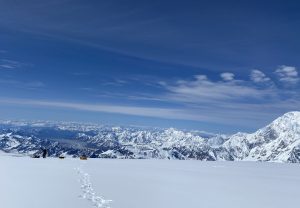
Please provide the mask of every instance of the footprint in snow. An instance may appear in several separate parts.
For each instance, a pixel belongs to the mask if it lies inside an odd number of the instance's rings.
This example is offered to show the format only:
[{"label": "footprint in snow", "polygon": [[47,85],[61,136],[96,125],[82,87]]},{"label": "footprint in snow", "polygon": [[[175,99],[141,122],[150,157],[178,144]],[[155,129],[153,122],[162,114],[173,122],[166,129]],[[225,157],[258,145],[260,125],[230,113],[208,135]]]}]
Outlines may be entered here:
[{"label": "footprint in snow", "polygon": [[108,200],[103,198],[102,196],[98,196],[94,190],[91,183],[90,179],[90,175],[87,173],[83,172],[81,168],[79,167],[80,168],[76,168],[77,173],[79,176],[79,181],[81,185],[82,194],[78,197],[91,201],[94,207],[101,208],[110,208],[110,204],[112,201],[113,200]]}]

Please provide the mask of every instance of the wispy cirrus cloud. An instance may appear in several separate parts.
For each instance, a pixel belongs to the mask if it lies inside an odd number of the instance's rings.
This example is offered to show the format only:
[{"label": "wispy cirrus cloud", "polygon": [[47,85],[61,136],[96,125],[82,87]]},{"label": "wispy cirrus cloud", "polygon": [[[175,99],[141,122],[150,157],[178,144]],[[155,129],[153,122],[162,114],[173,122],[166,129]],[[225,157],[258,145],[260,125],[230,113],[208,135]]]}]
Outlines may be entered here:
[{"label": "wispy cirrus cloud", "polygon": [[20,69],[26,66],[31,66],[31,64],[24,63],[19,61],[8,59],[0,59],[0,69],[5,70],[13,70]]},{"label": "wispy cirrus cloud", "polygon": [[34,106],[49,107],[71,109],[85,111],[112,113],[123,114],[127,115],[140,116],[153,117],[167,119],[178,119],[199,121],[207,118],[203,116],[198,116],[191,114],[189,114],[182,109],[170,108],[145,107],[136,106],[114,105],[105,105],[100,103],[96,104],[92,104],[71,102],[67,102],[43,100],[25,99],[0,98],[0,103],[5,104],[12,104],[24,106]]},{"label": "wispy cirrus cloud", "polygon": [[24,99],[0,98],[0,104],[4,104],[15,105],[25,107],[42,107],[51,109],[55,108],[62,109],[67,109],[79,111],[110,113],[134,116],[150,117],[154,118],[169,119],[206,122],[228,125],[244,126],[251,127],[265,124],[266,118],[270,120],[283,113],[283,109],[292,109],[300,105],[300,101],[296,101],[294,100],[289,103],[284,102],[264,104],[241,104],[233,105],[229,103],[225,103],[221,105],[213,104],[213,106],[203,106],[202,108],[193,106],[189,108],[175,108],[143,107],[139,106],[113,105],[102,104],[100,103],[95,104],[61,101],[48,100]]},{"label": "wispy cirrus cloud", "polygon": [[21,65],[21,63],[17,61],[6,59],[0,59],[0,69],[12,70],[13,69],[19,68]]},{"label": "wispy cirrus cloud", "polygon": [[114,79],[110,81],[106,81],[101,83],[102,85],[107,86],[123,86],[129,83],[129,82],[128,80],[120,79],[114,78],[116,79]]},{"label": "wispy cirrus cloud", "polygon": [[40,81],[22,81],[11,79],[0,79],[0,84],[8,86],[15,88],[30,89],[37,89],[44,88],[46,86],[44,82]]}]

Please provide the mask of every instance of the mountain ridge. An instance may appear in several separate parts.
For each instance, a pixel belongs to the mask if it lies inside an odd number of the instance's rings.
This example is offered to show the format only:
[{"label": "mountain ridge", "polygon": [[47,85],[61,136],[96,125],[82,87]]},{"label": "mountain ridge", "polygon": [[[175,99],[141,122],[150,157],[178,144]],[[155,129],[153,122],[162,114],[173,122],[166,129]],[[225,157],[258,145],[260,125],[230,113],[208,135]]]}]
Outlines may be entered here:
[{"label": "mountain ridge", "polygon": [[148,159],[152,158],[161,159],[190,159],[214,161],[218,160],[241,161],[267,161],[296,163],[300,162],[300,112],[295,111],[287,113],[276,119],[268,125],[250,134],[240,132],[229,136],[223,135],[211,135],[206,137],[194,131],[183,131],[172,128],[166,129],[144,129],[136,127],[110,127],[101,125],[85,124],[62,122],[55,123],[47,122],[17,122],[5,121],[1,122],[0,139],[0,150],[11,153],[32,154],[43,148],[48,148],[50,156],[57,156],[62,154],[77,157],[83,154],[97,158],[117,158]]}]

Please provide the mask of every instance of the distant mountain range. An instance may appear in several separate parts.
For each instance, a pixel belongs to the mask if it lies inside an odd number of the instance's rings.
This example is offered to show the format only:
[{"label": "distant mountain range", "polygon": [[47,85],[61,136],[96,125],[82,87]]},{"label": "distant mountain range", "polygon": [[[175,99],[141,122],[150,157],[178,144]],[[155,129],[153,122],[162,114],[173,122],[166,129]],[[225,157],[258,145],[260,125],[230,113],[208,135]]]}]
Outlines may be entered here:
[{"label": "distant mountain range", "polygon": [[152,158],[161,159],[180,159],[182,160],[193,159],[209,161],[224,160],[231,161],[271,161],[296,163],[300,162],[300,112],[289,112],[280,117],[267,126],[251,134],[243,133],[239,133],[228,136],[226,135],[217,135],[194,131],[181,131],[173,128],[167,129],[150,129],[134,127],[113,127],[90,124],[86,124],[62,122],[34,122],[12,121],[0,121],[0,150],[9,153],[15,153],[27,155],[31,155],[39,151],[43,148],[47,148],[50,156],[56,156],[63,155],[77,157],[84,154],[89,157],[98,158],[115,158],[148,159]]}]

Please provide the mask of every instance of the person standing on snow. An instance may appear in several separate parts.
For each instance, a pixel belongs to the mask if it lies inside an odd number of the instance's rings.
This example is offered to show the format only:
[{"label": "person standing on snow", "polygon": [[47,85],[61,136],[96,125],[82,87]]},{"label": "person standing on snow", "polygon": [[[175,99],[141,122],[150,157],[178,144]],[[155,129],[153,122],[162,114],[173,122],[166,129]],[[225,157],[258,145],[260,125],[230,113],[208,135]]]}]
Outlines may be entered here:
[{"label": "person standing on snow", "polygon": [[47,157],[47,149],[44,148],[42,151],[42,157],[45,158]]}]

